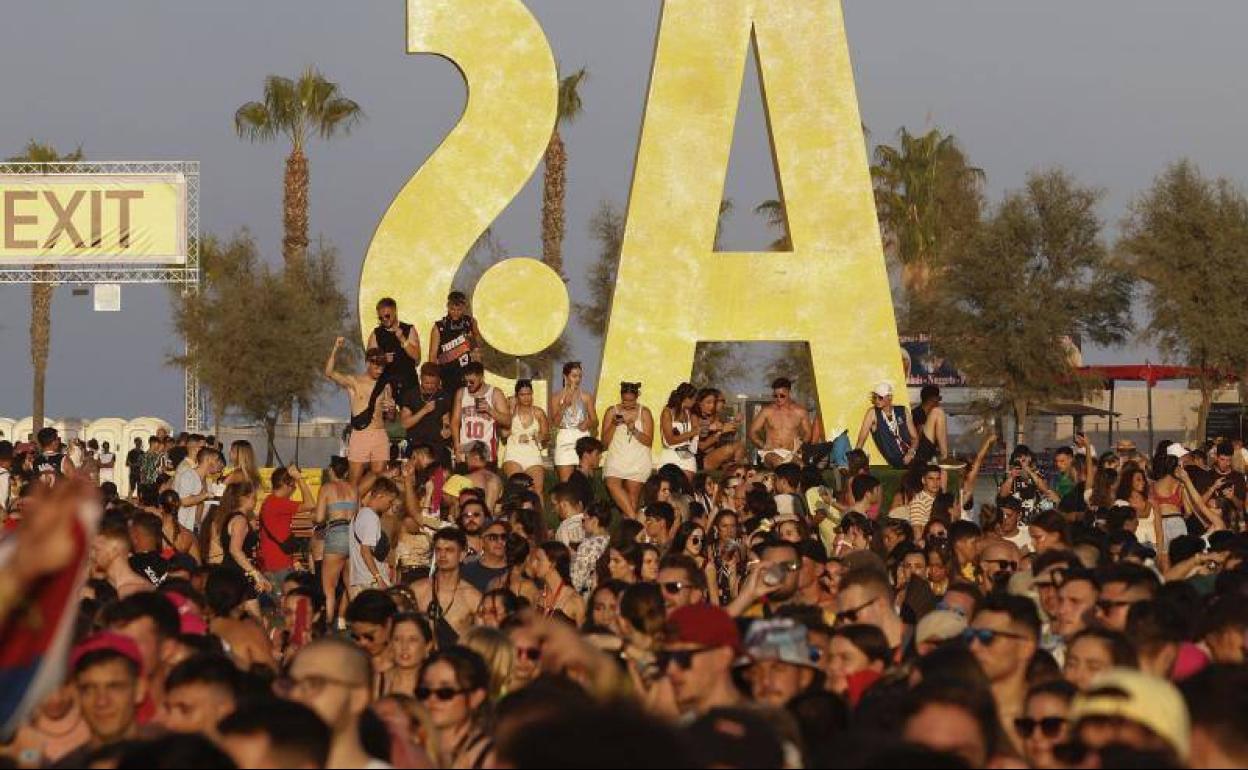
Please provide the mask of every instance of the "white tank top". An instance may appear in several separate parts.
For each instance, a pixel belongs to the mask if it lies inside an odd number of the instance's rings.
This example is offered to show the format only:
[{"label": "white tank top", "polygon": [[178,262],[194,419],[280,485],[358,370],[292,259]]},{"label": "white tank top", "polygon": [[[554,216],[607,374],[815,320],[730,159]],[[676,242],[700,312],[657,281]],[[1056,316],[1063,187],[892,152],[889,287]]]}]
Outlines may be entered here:
[{"label": "white tank top", "polygon": [[518,413],[514,413],[508,443],[536,446],[540,423],[535,412],[531,416],[532,422],[526,425]]},{"label": "white tank top", "polygon": [[[663,447],[679,451],[684,450],[691,453],[696,452],[695,443],[696,439],[690,439],[674,445],[668,443],[666,436],[663,439]],[[677,421],[675,413],[673,413],[672,424],[673,431],[677,434],[682,434],[690,432],[691,428],[691,417],[687,416],[683,421]]]},{"label": "white tank top", "polygon": [[490,405],[495,388],[486,384],[480,393],[472,394],[465,388],[461,389],[460,402],[461,415],[460,440],[463,445],[479,441],[483,442],[493,450],[496,445],[496,421],[487,412],[477,410],[477,402],[481,401]]}]

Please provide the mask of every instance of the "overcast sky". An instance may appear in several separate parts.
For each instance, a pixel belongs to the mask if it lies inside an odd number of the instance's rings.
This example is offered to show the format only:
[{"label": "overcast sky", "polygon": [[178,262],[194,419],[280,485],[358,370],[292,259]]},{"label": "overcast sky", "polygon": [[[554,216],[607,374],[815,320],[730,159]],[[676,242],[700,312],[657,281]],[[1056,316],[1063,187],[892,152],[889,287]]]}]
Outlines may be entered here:
[{"label": "overcast sky", "polygon": [[[248,226],[270,259],[279,259],[283,146],[243,144],[234,135],[231,116],[238,105],[259,96],[264,76],[317,65],[365,108],[369,118],[351,137],[311,147],[311,227],[341,248],[344,286],[354,301],[362,255],[387,203],[457,120],[465,98],[462,80],[450,65],[435,57],[406,55],[402,0],[216,0],[196,3],[161,0],[7,0],[0,38],[0,155],[15,154],[31,136],[69,150],[81,144],[90,159],[185,159],[202,161],[202,219],[204,231],[224,235]],[[1243,84],[1248,67],[1248,4],[1234,0],[1058,2],[847,0],[846,18],[862,114],[876,141],[889,139],[902,124],[919,131],[933,124],[955,133],[987,176],[990,197],[1019,186],[1030,168],[1059,163],[1107,192],[1101,212],[1112,233],[1129,200],[1169,161],[1188,155],[1208,173],[1248,180],[1248,101]],[[566,256],[574,297],[582,294],[584,271],[596,250],[585,225],[601,199],[626,202],[660,6],[659,0],[529,0],[565,69],[588,66],[584,117],[565,133],[570,157]],[[57,291],[46,409],[53,416],[156,415],[181,423],[181,374],[162,362],[180,343],[172,336],[165,288],[124,287],[122,313],[98,314],[64,287]],[[725,239],[728,248],[759,249],[773,237],[749,211],[775,191],[753,70],[748,67],[726,195],[738,204]],[[29,414],[28,287],[4,286],[0,288],[0,416]],[[510,253],[539,254],[540,170],[495,227]],[[1151,354],[1139,345],[1119,351],[1089,351],[1091,361],[1125,361]],[[596,370],[597,349],[580,338],[578,352]],[[326,399],[325,412],[346,412],[345,401]],[[241,308],[261,321],[260,308]]]}]

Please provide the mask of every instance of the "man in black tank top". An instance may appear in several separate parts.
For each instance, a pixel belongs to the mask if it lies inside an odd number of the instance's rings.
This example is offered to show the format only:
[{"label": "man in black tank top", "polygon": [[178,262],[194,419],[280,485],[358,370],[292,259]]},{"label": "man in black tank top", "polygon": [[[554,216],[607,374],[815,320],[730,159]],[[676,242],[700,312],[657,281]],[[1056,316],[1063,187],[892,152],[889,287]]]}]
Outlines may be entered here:
[{"label": "man in black tank top", "polygon": [[39,448],[39,452],[35,459],[34,467],[37,475],[50,486],[58,479],[74,471],[74,466],[63,451],[61,439],[57,430],[51,427],[44,427],[37,434],[36,438]]},{"label": "man in black tank top", "polygon": [[421,356],[418,332],[411,325],[398,320],[396,300],[386,297],[378,302],[377,309],[379,324],[369,337],[367,349],[381,349],[387,360],[381,377],[392,385],[393,394],[397,399],[402,391],[417,387],[417,366]]},{"label": "man in black tank top", "polygon": [[437,363],[441,370],[443,391],[453,394],[463,385],[463,370],[469,363],[479,360],[479,331],[475,320],[468,312],[467,298],[462,292],[454,291],[448,296],[446,317],[435,322],[431,333],[429,359]]}]

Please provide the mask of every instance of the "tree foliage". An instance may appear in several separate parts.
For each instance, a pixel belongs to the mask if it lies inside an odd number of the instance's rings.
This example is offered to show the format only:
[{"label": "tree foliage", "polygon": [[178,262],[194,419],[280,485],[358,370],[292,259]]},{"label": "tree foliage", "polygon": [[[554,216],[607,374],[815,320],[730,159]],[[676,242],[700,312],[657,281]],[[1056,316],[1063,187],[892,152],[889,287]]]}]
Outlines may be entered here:
[{"label": "tree foliage", "polygon": [[350,304],[338,285],[336,250],[322,243],[309,254],[303,269],[274,271],[262,262],[254,239],[244,230],[224,242],[208,235],[201,244],[202,285],[199,294],[173,295],[174,326],[188,343],[189,353],[170,357],[174,365],[195,367],[219,420],[229,411],[264,424],[271,444],[278,415],[295,400],[308,409],[324,382],[320,370],[336,336],[346,336],[350,322]]},{"label": "tree foliage", "polygon": [[[1149,321],[1144,330],[1169,360],[1227,375],[1248,375],[1248,304],[1235,277],[1248,265],[1248,198],[1228,179],[1207,180],[1192,162],[1184,160],[1167,167],[1131,205],[1116,251],[1143,285]],[[1202,401],[1198,435],[1203,437],[1213,389],[1226,380],[1224,376],[1212,375],[1201,378]]]},{"label": "tree foliage", "polygon": [[871,173],[875,190],[877,213],[886,253],[900,268],[903,288],[908,299],[922,298],[927,292],[934,276],[950,258],[963,248],[976,229],[983,207],[982,186],[985,176],[981,169],[971,166],[955,137],[935,128],[922,135],[913,135],[904,127],[897,132],[897,145],[881,144],[875,148]]},{"label": "tree foliage", "polygon": [[297,266],[303,261],[308,247],[309,197],[310,173],[304,148],[313,135],[328,140],[339,134],[346,134],[363,119],[364,113],[357,103],[341,95],[338,84],[328,80],[314,68],[309,67],[295,80],[271,74],[264,82],[262,101],[249,101],[236,109],[234,123],[238,136],[254,142],[268,142],[284,137],[291,143],[291,150],[286,161],[283,191],[283,257],[287,265]]},{"label": "tree foliage", "polygon": [[1001,406],[1011,406],[1021,432],[1031,406],[1054,398],[1080,398],[1093,384],[1079,379],[1062,338],[1073,335],[1101,345],[1123,342],[1130,330],[1131,276],[1113,263],[1101,238],[1102,225],[1095,211],[1102,192],[1080,185],[1065,171],[1051,170],[1030,174],[1023,189],[1008,193],[963,249],[951,255],[945,270],[934,277],[931,298],[915,309],[932,333],[935,346],[956,360],[973,382],[985,387],[999,386],[1004,394]]}]

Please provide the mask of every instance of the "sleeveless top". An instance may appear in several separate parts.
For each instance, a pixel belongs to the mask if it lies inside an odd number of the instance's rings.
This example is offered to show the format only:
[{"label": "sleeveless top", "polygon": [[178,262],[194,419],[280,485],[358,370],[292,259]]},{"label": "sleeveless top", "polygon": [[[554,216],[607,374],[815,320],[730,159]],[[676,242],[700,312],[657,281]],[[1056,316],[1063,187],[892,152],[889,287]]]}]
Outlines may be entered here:
[{"label": "sleeveless top", "polygon": [[[1153,492],[1152,499],[1160,512],[1160,505],[1169,505],[1177,508],[1182,509],[1182,484],[1176,484],[1173,494],[1163,496],[1157,493],[1155,487]],[[1168,514],[1172,516],[1178,514]]]},{"label": "sleeveless top", "polygon": [[242,517],[247,525],[247,533],[245,537],[242,550],[254,566],[256,562],[259,543],[259,535],[246,520],[246,516],[241,511],[237,511],[228,517],[223,524],[219,539],[223,554],[222,565],[234,568],[240,572],[244,571],[243,567],[235,559],[230,549],[231,536],[229,531],[232,523],[237,517]]},{"label": "sleeveless top", "polygon": [[[663,439],[663,444],[664,448],[673,450],[678,455],[684,457],[692,457],[696,452],[696,438],[686,440],[677,444],[669,444],[665,436]],[[672,412],[672,430],[678,434],[682,434],[690,432],[692,423],[692,417],[686,413],[682,420],[677,420],[674,412]]]},{"label": "sleeveless top", "polygon": [[50,484],[63,475],[62,470],[64,460],[66,456],[62,451],[54,454],[40,454],[35,461],[35,471],[45,482]]},{"label": "sleeveless top", "polygon": [[891,466],[898,468],[905,467],[904,457],[911,447],[913,440],[909,433],[904,406],[893,406],[891,414],[878,407],[874,408],[876,420],[872,435],[878,449]]},{"label": "sleeveless top", "polygon": [[437,363],[445,368],[454,368],[461,369],[469,363],[472,339],[472,316],[465,315],[456,321],[447,316],[436,322],[439,335],[439,343]]},{"label": "sleeveless top", "polygon": [[[417,380],[417,374],[416,361],[406,351],[396,335],[389,330],[379,325],[374,330],[373,334],[378,346],[384,353],[395,353],[394,361],[386,365],[383,371],[383,378],[390,379],[396,379],[405,384],[415,384]],[[409,338],[413,328],[411,324],[400,322],[400,330],[404,338]]]},{"label": "sleeveless top", "polygon": [[513,418],[508,444],[515,444],[529,446],[539,449],[537,438],[540,428],[540,423],[535,413],[531,415],[533,421],[526,426],[518,413]]},{"label": "sleeveless top", "polygon": [[587,417],[587,411],[583,402],[579,395],[573,403],[563,408],[560,414],[559,428],[566,429],[579,430],[580,423]]},{"label": "sleeveless top", "polygon": [[484,412],[478,412],[476,404],[478,399],[490,404],[495,388],[490,385],[485,385],[479,394],[472,394],[465,388],[460,390],[460,404],[461,414],[460,437],[461,445],[479,441],[490,447],[492,457],[497,445],[496,423],[494,418]]}]

